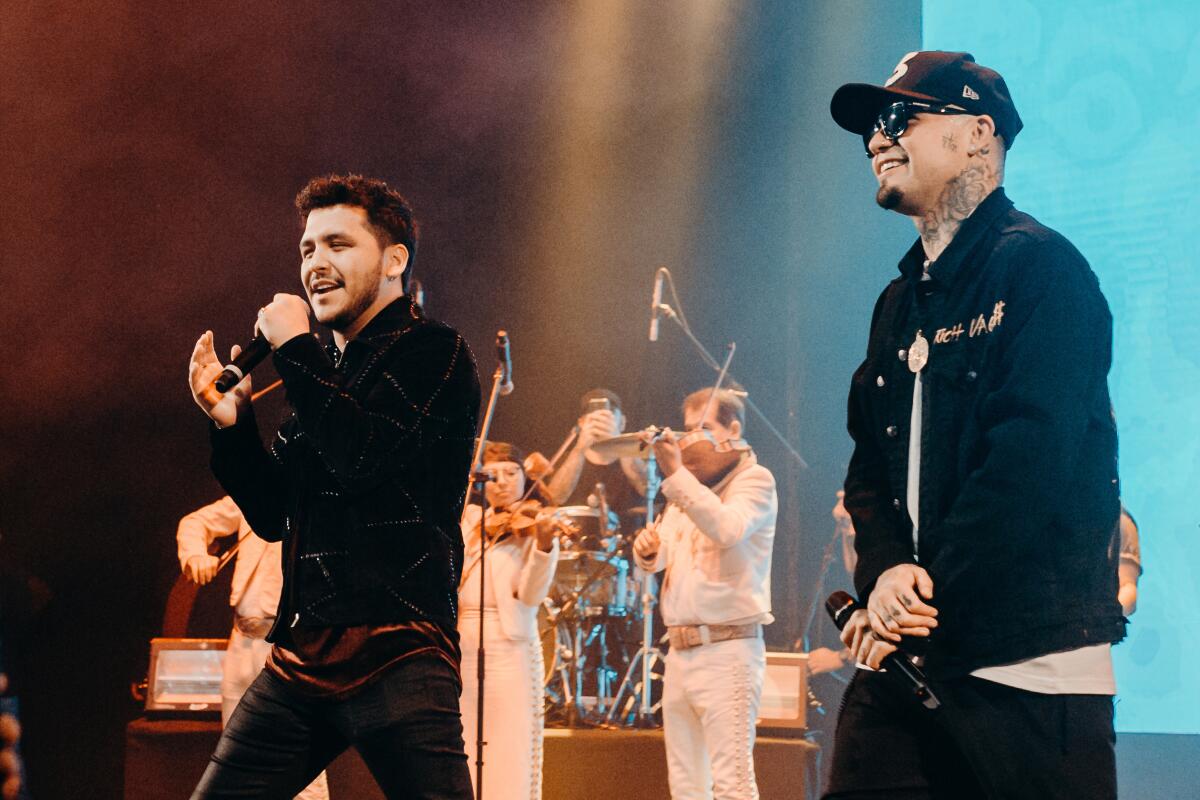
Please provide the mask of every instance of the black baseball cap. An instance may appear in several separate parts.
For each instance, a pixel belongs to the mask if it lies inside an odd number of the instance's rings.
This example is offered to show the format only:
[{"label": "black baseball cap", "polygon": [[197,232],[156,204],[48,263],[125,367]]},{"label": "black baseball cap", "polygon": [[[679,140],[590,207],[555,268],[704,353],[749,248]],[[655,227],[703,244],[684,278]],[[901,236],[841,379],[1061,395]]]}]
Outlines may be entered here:
[{"label": "black baseball cap", "polygon": [[881,86],[858,83],[845,84],[836,91],[831,102],[831,114],[839,126],[853,133],[865,135],[872,131],[881,110],[895,102],[917,100],[961,107],[974,115],[988,115],[994,120],[997,131],[1009,149],[1023,125],[1004,80],[996,71],[978,64],[969,52],[918,51],[904,55],[889,79]]}]

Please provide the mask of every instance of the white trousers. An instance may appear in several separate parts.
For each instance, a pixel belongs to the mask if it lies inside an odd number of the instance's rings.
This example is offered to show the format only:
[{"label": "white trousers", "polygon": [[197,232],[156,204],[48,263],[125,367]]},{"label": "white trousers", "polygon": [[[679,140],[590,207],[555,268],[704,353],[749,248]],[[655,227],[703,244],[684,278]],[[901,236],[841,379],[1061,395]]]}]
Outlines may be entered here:
[{"label": "white trousers", "polygon": [[[540,800],[542,796],[543,723],[544,717],[543,659],[540,642],[509,640],[500,633],[498,616],[490,612],[486,620],[484,730],[484,795],[489,800]],[[465,614],[459,620],[459,632],[461,637],[463,690],[460,703],[465,745],[472,786],[477,786],[476,767],[478,716],[477,697],[478,617]]]},{"label": "white trousers", "polygon": [[755,728],[765,670],[765,646],[761,637],[723,641],[682,650],[673,649],[667,654],[662,705],[670,791],[673,800],[756,800],[759,796],[755,776],[753,756]]},{"label": "white trousers", "polygon": [[[226,725],[245,692],[262,670],[272,647],[266,640],[247,637],[234,627],[230,635],[224,659],[221,687],[222,703],[222,726]],[[323,770],[298,796],[296,800],[330,800],[326,774]]]}]

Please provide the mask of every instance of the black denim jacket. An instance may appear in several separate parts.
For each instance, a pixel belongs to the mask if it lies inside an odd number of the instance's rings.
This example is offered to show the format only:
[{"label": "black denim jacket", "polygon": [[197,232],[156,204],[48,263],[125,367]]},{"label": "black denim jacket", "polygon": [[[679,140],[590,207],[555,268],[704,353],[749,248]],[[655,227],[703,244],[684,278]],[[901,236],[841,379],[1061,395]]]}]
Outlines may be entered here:
[{"label": "black denim jacket", "polygon": [[915,378],[905,358],[919,330],[929,344],[929,360],[923,371],[918,562],[932,574],[939,626],[928,641],[906,642],[906,649],[925,652],[927,670],[943,677],[1086,645],[1117,641],[1125,634],[1117,601],[1116,563],[1107,552],[1118,513],[1117,442],[1106,379],[1111,359],[1112,319],[1087,260],[1063,237],[1015,208],[999,188],[974,211],[922,282],[924,254],[919,240],[899,264],[901,275],[886,288],[875,307],[866,359],[853,375],[847,425],[855,445],[845,485],[845,505],[856,527],[856,589],[865,600],[883,570],[915,560],[906,494],[910,419]]},{"label": "black denim jacket", "polygon": [[324,348],[313,335],[297,336],[279,347],[273,356],[292,411],[279,430],[269,451],[263,447],[252,413],[227,430],[213,429],[212,469],[262,539],[284,541],[284,583],[277,622],[268,639],[277,642],[290,626],[337,626],[427,619],[454,628],[463,546],[459,524],[479,410],[480,388],[474,359],[464,339],[453,328],[427,320],[406,296],[384,308],[341,353],[331,344]]}]

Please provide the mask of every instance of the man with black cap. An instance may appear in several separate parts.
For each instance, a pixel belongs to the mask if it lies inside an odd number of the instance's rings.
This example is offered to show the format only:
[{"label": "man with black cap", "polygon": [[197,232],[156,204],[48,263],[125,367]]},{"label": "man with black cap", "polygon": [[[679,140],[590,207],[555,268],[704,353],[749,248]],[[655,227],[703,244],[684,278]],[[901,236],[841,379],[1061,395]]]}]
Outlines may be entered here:
[{"label": "man with black cap", "polygon": [[[1124,621],[1115,599],[1116,565],[1107,548],[1119,511],[1115,432],[1106,380],[1111,358],[1112,315],[1086,260],[1065,238],[1015,209],[1001,187],[1007,152],[1023,125],[1002,77],[966,53],[918,52],[905,55],[885,85],[847,84],[834,93],[831,110],[838,125],[862,137],[879,185],[876,203],[912,218],[920,235],[874,308],[866,358],[851,380],[848,427],[855,445],[845,484],[845,504],[857,531],[855,583],[861,603],[842,634],[861,666],[847,690],[835,740],[828,798],[1116,797],[1110,645],[1124,637]],[[896,648],[921,662],[942,707],[930,712],[888,675],[873,671]]]},{"label": "man with black cap", "polygon": [[581,398],[574,443],[549,481],[548,488],[552,501],[560,505],[598,505],[600,500],[619,515],[624,524],[636,519],[639,526],[644,519],[645,511],[631,512],[634,507],[644,504],[645,486],[645,464],[641,459],[606,457],[592,449],[597,442],[618,436],[624,431],[627,421],[620,398],[609,389],[597,388],[588,391]]}]

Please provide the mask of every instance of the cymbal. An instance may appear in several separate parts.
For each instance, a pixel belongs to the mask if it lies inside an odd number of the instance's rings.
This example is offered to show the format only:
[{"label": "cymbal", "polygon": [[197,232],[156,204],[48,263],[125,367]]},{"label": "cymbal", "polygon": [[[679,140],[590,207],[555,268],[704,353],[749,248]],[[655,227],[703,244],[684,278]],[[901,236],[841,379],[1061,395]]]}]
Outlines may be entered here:
[{"label": "cymbal", "polygon": [[593,444],[590,449],[602,458],[629,458],[645,456],[646,446],[640,439],[640,432],[630,432],[606,439],[599,440]]}]

